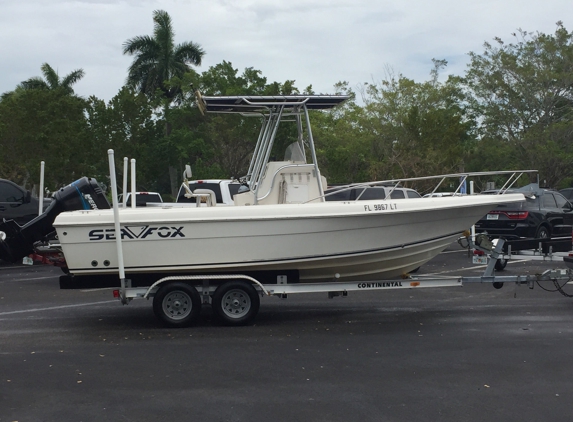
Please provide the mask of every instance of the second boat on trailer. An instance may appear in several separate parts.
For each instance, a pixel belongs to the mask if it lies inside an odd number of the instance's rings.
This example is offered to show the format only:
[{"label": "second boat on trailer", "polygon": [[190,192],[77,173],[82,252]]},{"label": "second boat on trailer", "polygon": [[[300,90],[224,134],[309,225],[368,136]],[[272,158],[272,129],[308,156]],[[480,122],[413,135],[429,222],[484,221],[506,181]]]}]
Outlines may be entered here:
[{"label": "second boat on trailer", "polygon": [[[234,207],[180,207],[105,209],[62,212],[54,222],[69,271],[61,283],[67,287],[85,287],[85,280],[120,274],[121,288],[119,295],[124,303],[135,297],[154,297],[154,313],[169,326],[185,326],[195,321],[202,302],[211,302],[216,315],[229,324],[244,324],[252,321],[258,310],[260,292],[270,292],[268,286],[298,285],[312,291],[346,291],[346,288],[324,287],[352,283],[357,285],[402,277],[434,257],[476,221],[499,204],[524,200],[523,194],[494,195],[457,195],[443,198],[389,199],[366,201],[324,201],[326,181],[318,169],[308,110],[329,110],[346,100],[346,96],[198,97],[199,105],[206,113],[234,113],[262,118],[263,124],[242,192],[236,195]],[[293,121],[298,130],[298,141],[289,146],[289,156],[280,162],[269,161],[279,123]],[[470,174],[434,176],[438,182],[448,177],[465,180]],[[509,174],[511,184],[524,172],[503,172]],[[307,164],[306,151],[310,152],[311,162]],[[387,180],[368,185],[387,184]],[[417,179],[408,179],[402,182],[412,183]]]}]

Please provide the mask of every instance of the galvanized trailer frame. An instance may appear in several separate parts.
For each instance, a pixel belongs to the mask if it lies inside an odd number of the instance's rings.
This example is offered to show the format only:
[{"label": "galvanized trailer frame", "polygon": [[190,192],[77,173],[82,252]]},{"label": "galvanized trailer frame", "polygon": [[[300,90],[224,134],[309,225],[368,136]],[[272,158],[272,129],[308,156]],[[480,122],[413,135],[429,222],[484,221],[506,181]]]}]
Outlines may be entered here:
[{"label": "galvanized trailer frame", "polygon": [[[495,263],[503,254],[503,240],[499,241],[492,250],[486,245],[475,244],[467,233],[462,239],[467,243],[467,247],[485,251],[491,258],[482,276],[429,277],[405,275],[403,279],[374,281],[355,281],[349,282],[337,281],[322,283],[289,283],[288,276],[278,276],[276,284],[264,284],[255,278],[244,274],[222,275],[195,275],[169,276],[161,278],[148,287],[129,287],[129,281],[122,284],[121,290],[115,290],[113,294],[126,304],[135,299],[153,299],[153,306],[156,316],[166,325],[172,327],[182,327],[190,325],[195,322],[202,304],[211,304],[215,313],[225,325],[244,325],[253,321],[259,310],[259,296],[275,296],[286,299],[289,294],[318,293],[327,293],[328,297],[347,296],[349,292],[440,287],[460,287],[465,283],[490,283],[498,289],[505,283],[525,284],[532,289],[536,283],[544,281],[553,282],[562,292],[561,287],[573,279],[573,271],[569,269],[552,269],[539,274],[501,276],[495,274]],[[233,286],[224,294],[218,294],[220,288],[228,284]],[[168,289],[167,293],[163,294],[161,289]]]}]

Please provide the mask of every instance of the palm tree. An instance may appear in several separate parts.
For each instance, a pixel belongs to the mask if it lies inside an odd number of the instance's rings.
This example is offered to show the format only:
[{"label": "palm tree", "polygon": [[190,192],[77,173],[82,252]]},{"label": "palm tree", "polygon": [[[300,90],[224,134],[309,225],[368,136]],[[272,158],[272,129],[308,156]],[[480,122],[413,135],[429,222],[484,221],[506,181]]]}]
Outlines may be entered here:
[{"label": "palm tree", "polygon": [[180,87],[169,86],[165,83],[173,77],[181,77],[190,69],[190,65],[200,66],[204,52],[200,45],[192,42],[186,42],[176,45],[174,43],[174,33],[170,16],[167,12],[157,9],[153,13],[154,29],[153,36],[138,36],[125,41],[123,45],[123,53],[136,56],[129,69],[127,80],[127,85],[149,96],[154,96],[158,88],[162,92],[163,97],[167,100],[167,105],[181,92]]},{"label": "palm tree", "polygon": [[59,89],[64,91],[66,94],[73,95],[74,93],[72,85],[78,82],[84,75],[83,69],[78,69],[74,71],[62,78],[60,78],[58,74],[48,63],[44,63],[41,68],[44,78],[38,77],[34,77],[20,83],[18,87],[24,89],[36,89],[55,90]]}]

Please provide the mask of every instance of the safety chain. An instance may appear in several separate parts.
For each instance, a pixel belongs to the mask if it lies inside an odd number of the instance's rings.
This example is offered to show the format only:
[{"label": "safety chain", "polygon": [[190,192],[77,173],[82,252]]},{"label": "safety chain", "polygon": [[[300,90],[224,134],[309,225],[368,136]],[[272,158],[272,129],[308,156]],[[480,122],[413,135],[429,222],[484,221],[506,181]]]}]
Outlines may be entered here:
[{"label": "safety chain", "polygon": [[563,296],[571,298],[573,295],[568,293],[563,290],[563,286],[568,283],[571,280],[568,280],[565,284],[561,285],[560,286],[557,280],[553,280],[553,282],[556,288],[556,290],[560,292]]}]

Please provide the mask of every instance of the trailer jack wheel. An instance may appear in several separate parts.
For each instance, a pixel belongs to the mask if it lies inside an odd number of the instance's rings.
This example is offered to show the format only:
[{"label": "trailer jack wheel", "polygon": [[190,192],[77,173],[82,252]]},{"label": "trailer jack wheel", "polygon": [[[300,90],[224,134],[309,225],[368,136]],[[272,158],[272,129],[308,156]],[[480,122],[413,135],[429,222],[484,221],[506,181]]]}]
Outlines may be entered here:
[{"label": "trailer jack wheel", "polygon": [[195,288],[187,284],[180,282],[172,282],[166,284],[160,288],[154,297],[153,304],[153,309],[156,316],[165,326],[177,328],[189,326],[195,322],[200,312],[201,306],[201,301],[200,296]]},{"label": "trailer jack wheel", "polygon": [[213,311],[218,320],[226,325],[235,326],[245,325],[251,323],[257,315],[260,304],[260,298],[255,288],[249,283],[242,281],[229,281],[219,286],[213,295],[212,304]]},{"label": "trailer jack wheel", "polygon": [[507,259],[503,258],[498,258],[495,264],[495,270],[499,271],[503,271],[507,265]]}]

